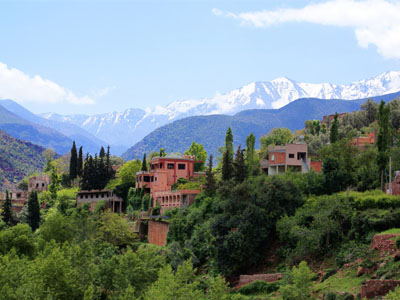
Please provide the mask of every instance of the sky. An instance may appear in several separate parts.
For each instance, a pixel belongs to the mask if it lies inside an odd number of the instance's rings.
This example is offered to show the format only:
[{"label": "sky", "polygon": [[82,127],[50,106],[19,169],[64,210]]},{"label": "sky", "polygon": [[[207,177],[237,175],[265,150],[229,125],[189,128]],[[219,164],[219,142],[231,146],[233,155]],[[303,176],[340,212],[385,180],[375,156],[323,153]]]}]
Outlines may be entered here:
[{"label": "sky", "polygon": [[270,0],[216,1],[198,0],[176,1],[96,1],[92,0],[70,1],[15,1],[0,0],[0,99],[13,99],[35,113],[52,112],[63,114],[93,114],[124,110],[128,108],[153,108],[157,105],[165,105],[176,100],[212,97],[217,93],[225,93],[254,81],[268,81],[283,76],[302,82],[343,84],[376,76],[386,71],[400,69],[400,1],[378,0],[284,1]]}]

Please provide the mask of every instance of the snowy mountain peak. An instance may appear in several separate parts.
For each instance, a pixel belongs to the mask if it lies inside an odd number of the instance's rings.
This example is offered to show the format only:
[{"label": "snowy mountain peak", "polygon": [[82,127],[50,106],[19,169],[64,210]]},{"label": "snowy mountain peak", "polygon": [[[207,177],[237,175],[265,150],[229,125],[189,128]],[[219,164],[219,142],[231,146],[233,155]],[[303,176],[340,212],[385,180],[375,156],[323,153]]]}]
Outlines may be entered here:
[{"label": "snowy mountain peak", "polygon": [[63,116],[55,114],[43,114],[42,117],[49,119],[77,124],[99,138],[108,141],[112,144],[131,146],[153,130],[175,120],[191,116],[217,114],[228,114],[232,115],[247,109],[273,108],[277,109],[297,99],[308,97],[326,99],[343,99],[350,100],[371,97],[400,91],[400,71],[389,71],[372,78],[356,81],[350,84],[312,83],[299,82],[285,77],[280,77],[270,81],[259,81],[250,83],[224,94],[218,93],[212,98],[178,100],[166,105],[144,110],[136,109],[128,109],[122,112],[116,112],[92,116],[75,115],[71,116]]}]

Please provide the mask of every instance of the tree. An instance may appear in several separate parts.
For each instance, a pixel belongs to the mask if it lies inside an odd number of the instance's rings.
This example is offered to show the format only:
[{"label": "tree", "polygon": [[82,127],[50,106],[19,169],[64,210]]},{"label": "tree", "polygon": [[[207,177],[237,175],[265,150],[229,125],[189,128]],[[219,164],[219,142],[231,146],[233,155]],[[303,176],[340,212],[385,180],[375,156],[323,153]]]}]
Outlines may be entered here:
[{"label": "tree", "polygon": [[283,286],[279,289],[284,300],[305,300],[312,299],[312,283],[313,285],[312,279],[314,275],[308,267],[306,262],[302,261],[298,268],[294,266],[290,274],[291,284]]},{"label": "tree", "polygon": [[3,205],[2,217],[3,221],[9,226],[13,224],[13,218],[12,205],[12,201],[8,191],[6,191],[6,198]]},{"label": "tree", "polygon": [[287,128],[273,128],[267,135],[260,138],[260,142],[263,147],[267,147],[271,145],[281,146],[286,145],[286,144],[291,142],[293,138],[293,135],[291,131]]},{"label": "tree", "polygon": [[338,115],[339,114],[335,113],[334,119],[330,129],[330,143],[333,144],[338,141],[339,137],[339,133],[338,129],[339,129],[338,119]]},{"label": "tree", "polygon": [[144,154],[143,158],[141,171],[146,171],[148,170],[147,165],[146,158],[146,154]]},{"label": "tree", "polygon": [[233,164],[234,168],[233,169],[233,177],[235,181],[235,182],[240,183],[244,181],[247,177],[247,168],[245,164],[243,151],[239,145],[237,149],[237,150],[234,163]]},{"label": "tree", "polygon": [[222,179],[225,181],[231,179],[233,175],[233,136],[231,128],[229,127],[226,133],[225,140],[225,145],[222,162]]},{"label": "tree", "polygon": [[159,156],[162,157],[166,156],[165,149],[166,148],[160,148],[160,151]]},{"label": "tree", "polygon": [[224,155],[223,153],[222,170],[222,180],[226,181],[231,179],[233,175],[233,163],[232,158],[228,150],[225,150]]},{"label": "tree", "polygon": [[107,181],[113,178],[114,178],[115,174],[114,169],[113,171],[112,164],[110,158],[110,146],[107,147],[106,159],[105,166],[106,166],[107,174]]},{"label": "tree", "polygon": [[203,295],[202,291],[198,288],[199,282],[195,280],[195,270],[190,262],[186,261],[179,267],[175,274],[174,273],[170,265],[167,266],[160,270],[158,279],[144,295],[144,300],[166,300],[173,299],[177,300],[196,299],[201,299]]},{"label": "tree", "polygon": [[79,149],[78,161],[77,166],[77,174],[80,178],[82,176],[83,164],[83,150],[82,145]]},{"label": "tree", "polygon": [[194,166],[194,171],[197,172],[204,170],[205,164],[205,162],[207,158],[207,153],[204,148],[202,144],[198,144],[194,142],[193,141],[189,149],[184,152],[185,155],[194,155],[197,161],[202,161],[200,162],[196,162]]},{"label": "tree", "polygon": [[69,176],[71,180],[73,180],[77,177],[78,165],[78,158],[76,146],[75,141],[73,141],[73,144],[70,153],[71,154],[70,161],[70,165]]},{"label": "tree", "polygon": [[382,100],[379,106],[378,111],[377,120],[378,118],[378,128],[376,145],[378,150],[377,163],[379,171],[381,178],[381,189],[384,190],[384,173],[388,163],[388,157],[390,138],[390,126],[389,122],[390,114],[390,106],[384,104],[386,103]]},{"label": "tree", "polygon": [[378,109],[378,104],[374,101],[371,99],[367,99],[360,107],[364,112],[365,110],[366,119],[368,123],[369,124],[370,124],[376,120]]},{"label": "tree", "polygon": [[142,166],[142,162],[138,159],[136,160],[132,160],[125,163],[120,167],[117,174],[119,179],[120,183],[134,183],[135,179],[136,173],[140,171]]},{"label": "tree", "polygon": [[225,151],[228,151],[229,154],[232,158],[233,159],[234,150],[233,145],[233,136],[231,127],[229,127],[226,133],[225,140]]},{"label": "tree", "polygon": [[28,222],[33,232],[34,231],[38,228],[39,228],[40,218],[40,209],[38,200],[38,196],[36,191],[34,191],[30,193],[28,201],[28,212],[27,216]]},{"label": "tree", "polygon": [[255,153],[255,140],[256,140],[255,136],[252,132],[246,139],[246,143],[245,162],[247,166],[248,171],[248,175],[249,174],[253,175],[258,171],[256,158]]},{"label": "tree", "polygon": [[209,158],[208,166],[206,172],[206,182],[204,186],[205,191],[208,196],[212,196],[215,194],[217,186],[216,183],[215,177],[212,169],[213,165],[213,155],[210,155]]}]

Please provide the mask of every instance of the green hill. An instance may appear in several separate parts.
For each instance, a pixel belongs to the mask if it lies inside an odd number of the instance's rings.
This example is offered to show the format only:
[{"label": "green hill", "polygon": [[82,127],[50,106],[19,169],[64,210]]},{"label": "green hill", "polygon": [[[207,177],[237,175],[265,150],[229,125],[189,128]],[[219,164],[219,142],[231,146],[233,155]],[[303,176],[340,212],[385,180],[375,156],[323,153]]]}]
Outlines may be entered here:
[{"label": "green hill", "polygon": [[[159,151],[160,148],[165,148],[167,152],[183,152],[190,147],[192,141],[203,144],[206,151],[210,154],[216,155],[218,147],[223,145],[226,131],[229,126],[232,128],[234,139],[234,146],[243,145],[244,147],[246,138],[250,133],[254,133],[256,137],[256,147],[259,147],[259,138],[263,135],[267,134],[270,130],[276,127],[286,127],[293,131],[304,128],[304,122],[307,120],[321,119],[325,115],[359,110],[360,106],[367,99],[353,100],[326,100],[314,98],[305,98],[294,101],[280,109],[263,109],[245,110],[233,116],[223,115],[198,116],[185,118],[159,128],[152,132],[139,142],[125,152],[122,156],[125,159],[141,158],[144,153],[148,153],[152,151]],[[399,96],[400,92],[386,95],[370,98],[375,101],[389,101]]]},{"label": "green hill", "polygon": [[0,190],[6,186],[15,184],[26,176],[36,171],[39,171],[43,169],[46,160],[42,154],[45,148],[28,142],[17,139],[0,130]]}]

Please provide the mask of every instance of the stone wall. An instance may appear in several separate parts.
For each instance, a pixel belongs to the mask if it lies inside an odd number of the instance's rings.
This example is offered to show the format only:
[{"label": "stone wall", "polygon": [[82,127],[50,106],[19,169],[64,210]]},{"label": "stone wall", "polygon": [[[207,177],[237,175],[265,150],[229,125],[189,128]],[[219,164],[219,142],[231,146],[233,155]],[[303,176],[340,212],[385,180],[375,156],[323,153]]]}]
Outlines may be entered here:
[{"label": "stone wall", "polygon": [[274,282],[279,280],[283,278],[283,274],[279,273],[275,273],[271,274],[262,274],[244,275],[240,275],[239,283],[237,284],[235,288],[238,289],[242,287],[243,286],[255,281],[260,280],[268,282]]},{"label": "stone wall", "polygon": [[154,244],[160,246],[165,246],[169,229],[169,223],[164,221],[152,220],[148,220],[148,241],[150,244]]},{"label": "stone wall", "polygon": [[373,239],[371,245],[371,249],[375,249],[379,251],[380,254],[390,254],[394,252],[395,250],[394,245],[395,241],[394,240],[395,238],[400,236],[399,234],[378,234],[373,237]]},{"label": "stone wall", "polygon": [[365,284],[361,286],[361,298],[364,298],[371,299],[378,296],[385,296],[387,293],[395,288],[400,285],[400,281],[398,280],[367,280]]}]

